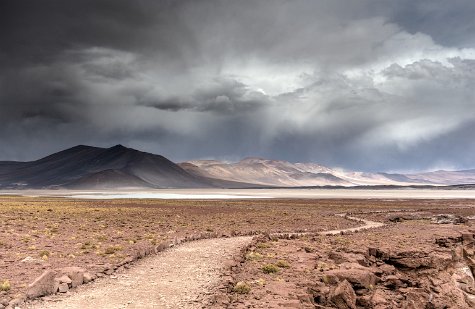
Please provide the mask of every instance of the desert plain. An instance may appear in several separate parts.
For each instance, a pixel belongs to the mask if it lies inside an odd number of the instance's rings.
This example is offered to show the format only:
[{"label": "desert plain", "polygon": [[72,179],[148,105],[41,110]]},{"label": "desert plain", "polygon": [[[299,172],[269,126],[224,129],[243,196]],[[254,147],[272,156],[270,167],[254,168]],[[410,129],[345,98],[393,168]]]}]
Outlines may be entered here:
[{"label": "desert plain", "polygon": [[[31,286],[44,272],[74,267],[85,270],[88,276],[87,285],[93,288],[97,281],[127,273],[139,259],[145,263],[148,259],[183,243],[201,244],[198,239],[229,239],[242,236],[251,236],[253,240],[237,249],[231,262],[227,261],[220,269],[219,278],[202,292],[199,302],[184,304],[184,308],[472,308],[475,303],[475,283],[472,276],[475,266],[474,238],[475,228],[475,200],[471,198],[472,190],[461,191],[458,198],[455,191],[431,190],[438,198],[426,198],[431,193],[410,190],[369,192],[360,190],[332,191],[320,196],[305,190],[290,190],[291,194],[275,190],[255,190],[195,192],[194,191],[157,191],[155,198],[144,198],[143,193],[92,192],[26,192],[23,196],[5,192],[0,198],[0,307],[31,306],[41,304],[45,309],[51,301],[59,302],[82,290],[68,286],[59,296],[41,295],[31,296]],[[357,219],[383,223],[381,227],[352,232],[344,230],[366,225]],[[336,231],[326,236],[325,231]],[[201,265],[194,265],[198,272]],[[353,192],[347,196],[341,192]],[[177,259],[176,264],[185,263]]]}]

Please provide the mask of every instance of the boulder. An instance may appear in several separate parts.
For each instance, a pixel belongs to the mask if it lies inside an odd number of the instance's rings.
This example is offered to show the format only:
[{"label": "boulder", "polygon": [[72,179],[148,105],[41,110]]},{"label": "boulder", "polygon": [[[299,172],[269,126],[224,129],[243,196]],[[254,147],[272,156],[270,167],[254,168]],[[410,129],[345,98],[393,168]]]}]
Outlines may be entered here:
[{"label": "boulder", "polygon": [[341,269],[327,271],[325,274],[330,282],[335,282],[339,281],[346,280],[356,289],[361,289],[363,288],[370,289],[374,287],[378,279],[369,269],[356,264],[360,267],[348,268],[339,268]]},{"label": "boulder", "polygon": [[93,276],[90,273],[86,272],[85,272],[83,276],[83,283],[88,283],[94,280]]},{"label": "boulder", "polygon": [[473,246],[475,243],[475,238],[473,233],[462,233],[462,237],[463,243],[465,246],[469,246],[473,247]]},{"label": "boulder", "polygon": [[384,275],[394,275],[396,272],[396,268],[393,266],[388,264],[384,264],[380,266],[379,267],[379,272]]},{"label": "boulder", "polygon": [[384,282],[384,286],[388,288],[389,289],[394,290],[398,289],[402,287],[407,287],[407,283],[406,285],[398,276],[393,275],[389,275],[385,277]]},{"label": "boulder", "polygon": [[84,274],[86,271],[85,269],[78,267],[66,267],[61,269],[57,271],[63,275],[65,275],[71,279],[71,287],[76,287],[84,283]]},{"label": "boulder", "polygon": [[431,222],[431,223],[438,224],[462,224],[468,222],[468,220],[464,217],[452,214],[440,214],[432,217]]},{"label": "boulder", "polygon": [[52,294],[56,292],[57,286],[55,282],[55,278],[57,274],[54,270],[46,270],[42,275],[38,277],[35,281],[28,286],[26,293],[27,297],[31,299],[46,295]]},{"label": "boulder", "polygon": [[405,300],[404,304],[406,308],[411,309],[427,308],[428,306],[429,294],[428,294],[422,289],[409,289],[405,291]]},{"label": "boulder", "polygon": [[329,258],[333,260],[336,264],[346,263],[350,262],[351,263],[357,263],[363,266],[367,266],[366,264],[365,258],[363,254],[354,253],[338,252],[332,252],[329,254]]},{"label": "boulder", "polygon": [[368,250],[368,256],[372,256],[378,259],[384,260],[388,258],[390,255],[389,253],[381,249],[373,247],[369,247]]},{"label": "boulder", "polygon": [[371,301],[372,307],[374,307],[384,305],[386,305],[388,302],[385,294],[382,290],[378,289],[372,294]]},{"label": "boulder", "polygon": [[68,276],[64,275],[56,279],[58,280],[60,284],[64,283],[68,285],[73,283],[72,282],[72,281]]},{"label": "boulder", "polygon": [[62,293],[66,293],[69,289],[69,287],[67,283],[60,283],[58,288],[58,292]]},{"label": "boulder", "polygon": [[330,300],[334,303],[337,308],[342,309],[356,309],[356,295],[350,283],[346,279],[345,281],[340,282],[333,292],[332,292],[330,296]]}]

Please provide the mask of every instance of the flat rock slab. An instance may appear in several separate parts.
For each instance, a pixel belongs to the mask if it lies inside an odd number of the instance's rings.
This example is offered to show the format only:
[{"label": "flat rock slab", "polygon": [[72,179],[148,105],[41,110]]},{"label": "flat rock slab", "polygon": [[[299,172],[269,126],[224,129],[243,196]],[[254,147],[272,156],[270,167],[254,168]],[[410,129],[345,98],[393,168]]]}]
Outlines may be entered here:
[{"label": "flat rock slab", "polygon": [[155,256],[148,257],[138,262],[129,270],[112,278],[101,279],[90,285],[81,286],[68,296],[53,296],[51,300],[39,302],[22,308],[39,309],[47,308],[53,309],[122,308],[202,308],[203,297],[211,292],[214,286],[219,283],[220,275],[226,263],[239,253],[242,248],[251,242],[252,237],[235,237],[231,238],[210,239],[189,242],[162,252]]}]

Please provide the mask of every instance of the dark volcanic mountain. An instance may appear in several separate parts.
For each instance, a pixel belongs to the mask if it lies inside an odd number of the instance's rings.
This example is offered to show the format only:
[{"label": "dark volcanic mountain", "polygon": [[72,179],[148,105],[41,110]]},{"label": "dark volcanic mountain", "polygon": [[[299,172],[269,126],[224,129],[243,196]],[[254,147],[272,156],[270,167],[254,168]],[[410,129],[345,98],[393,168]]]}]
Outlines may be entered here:
[{"label": "dark volcanic mountain", "polygon": [[99,189],[125,187],[177,188],[220,187],[244,187],[249,186],[242,183],[212,179],[189,173],[165,157],[143,152],[120,145],[109,148],[102,148],[80,145],[51,155],[36,161],[28,162],[0,162],[0,188],[56,188]]}]

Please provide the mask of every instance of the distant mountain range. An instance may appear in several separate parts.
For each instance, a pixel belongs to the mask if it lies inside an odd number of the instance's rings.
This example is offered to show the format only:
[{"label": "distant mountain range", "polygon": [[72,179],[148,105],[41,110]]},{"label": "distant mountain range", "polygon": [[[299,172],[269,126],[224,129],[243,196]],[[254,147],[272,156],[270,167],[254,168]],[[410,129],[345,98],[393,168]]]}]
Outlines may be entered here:
[{"label": "distant mountain range", "polygon": [[329,168],[315,163],[292,163],[285,161],[256,158],[247,158],[238,162],[230,163],[213,160],[198,160],[181,163],[180,166],[191,173],[205,177],[225,179],[226,180],[258,184],[266,186],[293,187],[320,186],[404,186],[429,185],[444,185],[475,184],[475,170],[455,171],[438,171],[425,173],[413,174],[368,173]]},{"label": "distant mountain range", "polygon": [[305,187],[328,186],[348,187],[361,186],[398,186],[475,184],[475,170],[453,171],[441,171],[413,174],[368,173],[329,168],[315,163],[292,163],[285,161],[256,158],[247,158],[238,162],[231,163],[213,160],[196,160],[177,164],[162,156],[144,152],[118,145],[110,148],[103,148],[80,145],[31,162],[0,161],[0,189],[20,189],[24,188],[51,189],[58,188],[81,189],[144,188],[208,188],[212,187],[231,188],[270,187]]}]

